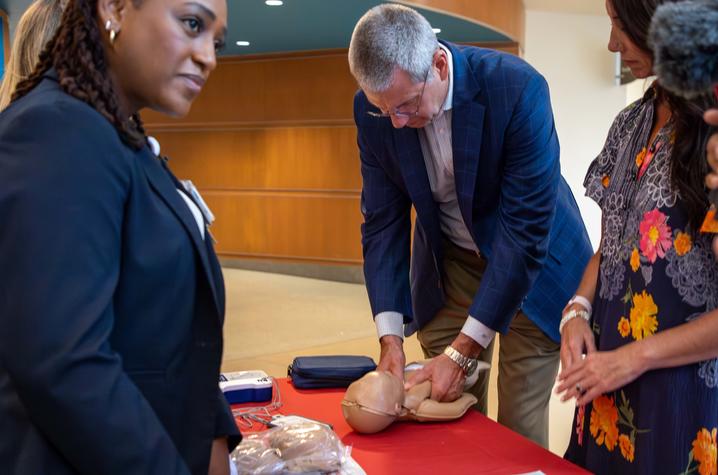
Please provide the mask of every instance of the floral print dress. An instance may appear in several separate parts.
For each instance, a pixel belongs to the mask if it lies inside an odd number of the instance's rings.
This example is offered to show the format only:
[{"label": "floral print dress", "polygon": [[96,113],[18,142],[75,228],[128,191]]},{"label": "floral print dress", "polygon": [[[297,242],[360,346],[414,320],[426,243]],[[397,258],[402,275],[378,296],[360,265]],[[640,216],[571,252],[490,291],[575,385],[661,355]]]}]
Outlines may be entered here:
[{"label": "floral print dress", "polygon": [[[585,182],[588,196],[597,201],[602,210],[603,238],[592,325],[598,350],[608,351],[686,322],[718,307],[718,269],[710,248],[711,238],[706,235],[692,236],[680,197],[670,182],[670,154],[672,146],[672,129],[670,121],[657,135],[650,147],[644,148],[650,137],[654,110],[653,97],[650,93],[621,112],[611,128],[604,149],[590,167]],[[684,366],[650,371],[624,387],[598,397],[591,403],[576,410],[572,434],[566,458],[598,474],[716,474],[716,435],[718,424],[718,367],[716,359]]]}]

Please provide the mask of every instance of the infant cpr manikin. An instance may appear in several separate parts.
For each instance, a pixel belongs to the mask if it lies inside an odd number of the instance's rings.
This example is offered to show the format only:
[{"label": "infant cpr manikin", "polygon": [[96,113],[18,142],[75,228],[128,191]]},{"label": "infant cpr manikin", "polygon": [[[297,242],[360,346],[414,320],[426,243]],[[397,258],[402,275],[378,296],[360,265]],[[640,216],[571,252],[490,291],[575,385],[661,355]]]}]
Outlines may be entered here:
[{"label": "infant cpr manikin", "polygon": [[[396,420],[405,421],[447,421],[460,418],[477,400],[472,394],[464,393],[454,402],[440,402],[430,399],[431,389],[431,381],[426,381],[405,392],[402,381],[392,374],[384,371],[372,371],[349,386],[342,402],[343,415],[350,426],[356,431],[362,433],[374,433],[383,430]],[[478,376],[478,371],[489,368],[488,364],[479,361],[479,367],[468,379],[464,387],[469,387],[475,383]],[[406,380],[412,371],[421,367],[420,363],[407,366]]]}]

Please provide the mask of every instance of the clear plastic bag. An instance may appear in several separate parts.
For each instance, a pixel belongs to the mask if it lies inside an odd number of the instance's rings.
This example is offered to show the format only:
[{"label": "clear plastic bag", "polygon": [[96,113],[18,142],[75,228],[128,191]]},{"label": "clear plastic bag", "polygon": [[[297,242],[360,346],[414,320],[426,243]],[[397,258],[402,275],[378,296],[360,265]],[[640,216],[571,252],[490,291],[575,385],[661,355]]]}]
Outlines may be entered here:
[{"label": "clear plastic bag", "polygon": [[318,473],[332,473],[341,471],[342,466],[349,456],[350,449],[344,446],[334,432],[324,424],[303,421],[275,428],[259,433],[251,434],[245,437],[242,442],[232,453],[230,459],[235,465],[239,474],[257,475],[274,474]]}]

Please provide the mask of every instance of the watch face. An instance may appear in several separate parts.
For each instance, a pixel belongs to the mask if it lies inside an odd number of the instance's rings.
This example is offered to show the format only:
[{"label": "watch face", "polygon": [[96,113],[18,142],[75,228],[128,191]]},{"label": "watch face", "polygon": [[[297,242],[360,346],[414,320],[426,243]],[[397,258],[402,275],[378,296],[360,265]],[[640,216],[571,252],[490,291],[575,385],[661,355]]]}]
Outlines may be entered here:
[{"label": "watch face", "polygon": [[470,359],[467,364],[466,367],[466,373],[468,377],[470,375],[477,369],[478,365],[478,360],[474,359]]}]

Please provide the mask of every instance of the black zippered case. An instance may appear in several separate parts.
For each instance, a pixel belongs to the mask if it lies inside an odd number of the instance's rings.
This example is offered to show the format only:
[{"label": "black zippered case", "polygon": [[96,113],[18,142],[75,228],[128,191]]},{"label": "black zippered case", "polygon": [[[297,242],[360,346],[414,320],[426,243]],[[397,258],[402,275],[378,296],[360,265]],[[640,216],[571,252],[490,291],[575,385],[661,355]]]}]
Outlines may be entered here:
[{"label": "black zippered case", "polygon": [[344,388],[367,373],[376,369],[376,365],[370,357],[355,355],[331,355],[329,356],[308,356],[296,357],[288,368],[288,376],[292,381],[294,387],[302,389],[327,388]]}]

